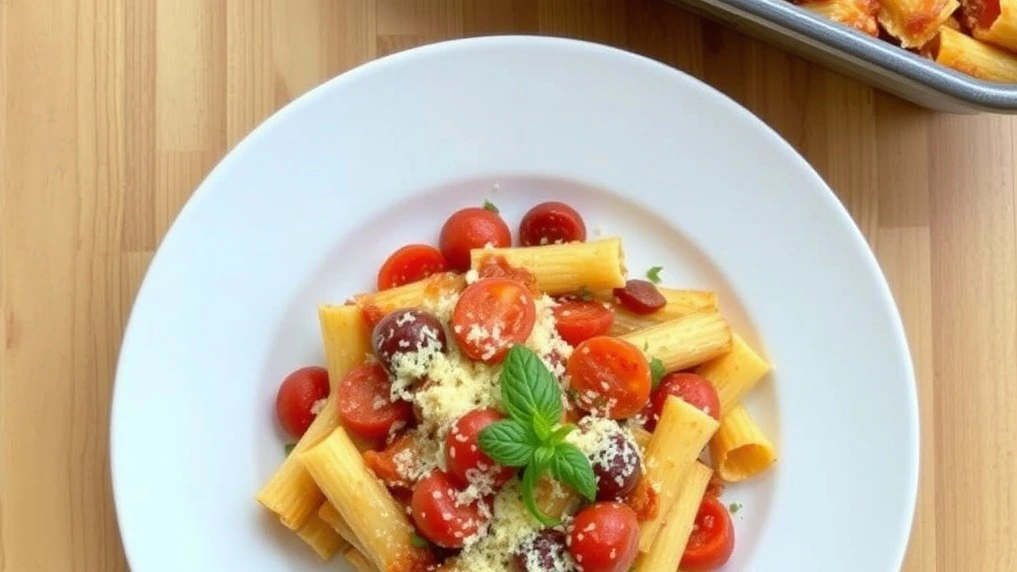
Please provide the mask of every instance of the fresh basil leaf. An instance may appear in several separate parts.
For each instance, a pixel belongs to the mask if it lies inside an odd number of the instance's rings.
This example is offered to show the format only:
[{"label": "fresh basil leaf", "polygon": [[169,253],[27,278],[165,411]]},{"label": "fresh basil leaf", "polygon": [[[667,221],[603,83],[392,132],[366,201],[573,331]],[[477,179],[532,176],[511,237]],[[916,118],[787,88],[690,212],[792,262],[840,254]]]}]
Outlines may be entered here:
[{"label": "fresh basil leaf", "polygon": [[554,446],[543,444],[535,449],[530,465],[541,468],[541,472],[544,472],[550,465],[556,453]]},{"label": "fresh basil leaf", "polygon": [[652,383],[652,389],[656,390],[658,387],[662,378],[666,375],[666,370],[662,361],[654,356],[650,362],[651,377]]},{"label": "fresh basil leaf", "polygon": [[426,548],[429,544],[427,540],[418,534],[414,533],[411,538],[411,543],[414,547],[421,548]]},{"label": "fresh basil leaf", "polygon": [[562,415],[562,406],[559,387],[554,377],[534,351],[517,344],[510,349],[504,361],[500,379],[503,405],[511,418],[531,426],[536,423],[535,419],[539,417],[549,426],[558,423]]},{"label": "fresh basil leaf", "polygon": [[290,443],[285,445],[284,450],[286,457],[287,455],[288,457],[295,447],[295,443]]},{"label": "fresh basil leaf", "polygon": [[554,431],[545,441],[551,445],[556,445],[564,441],[564,440],[577,426],[573,424],[565,424]]},{"label": "fresh basil leaf", "polygon": [[541,523],[546,526],[557,526],[561,521],[548,517],[542,513],[536,503],[534,496],[534,489],[539,479],[546,470],[546,465],[542,465],[538,463],[532,463],[524,469],[522,480],[522,489],[524,504],[533,516]]},{"label": "fresh basil leaf", "polygon": [[522,466],[528,463],[540,442],[533,433],[532,429],[520,422],[515,420],[508,419],[497,421],[489,425],[481,430],[478,436],[478,443],[483,452],[500,465],[514,467]]},{"label": "fresh basil leaf", "polygon": [[547,441],[551,434],[551,424],[541,416],[535,416],[533,419],[533,431],[539,441],[543,443]]},{"label": "fresh basil leaf", "polygon": [[652,266],[646,273],[646,277],[654,284],[661,284],[660,272],[663,270],[662,266]]},{"label": "fresh basil leaf", "polygon": [[500,212],[498,208],[495,204],[490,201],[485,199],[483,206],[483,208],[496,214]]},{"label": "fresh basil leaf", "polygon": [[549,468],[552,475],[558,480],[570,486],[591,502],[596,497],[596,482],[592,467],[587,457],[574,445],[567,443],[559,443],[555,448],[555,452]]}]

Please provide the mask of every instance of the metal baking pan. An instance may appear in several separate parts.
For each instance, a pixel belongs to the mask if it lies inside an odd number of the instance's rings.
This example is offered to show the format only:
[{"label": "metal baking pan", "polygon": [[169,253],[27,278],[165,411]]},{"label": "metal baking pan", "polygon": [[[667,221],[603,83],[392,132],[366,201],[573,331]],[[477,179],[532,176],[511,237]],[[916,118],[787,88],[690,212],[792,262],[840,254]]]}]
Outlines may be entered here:
[{"label": "metal baking pan", "polygon": [[928,108],[955,113],[987,112],[1017,114],[1017,86],[983,81],[962,74],[882,40],[868,36],[849,27],[809,12],[784,0],[668,0],[729,27],[782,47],[818,63],[829,67]]}]

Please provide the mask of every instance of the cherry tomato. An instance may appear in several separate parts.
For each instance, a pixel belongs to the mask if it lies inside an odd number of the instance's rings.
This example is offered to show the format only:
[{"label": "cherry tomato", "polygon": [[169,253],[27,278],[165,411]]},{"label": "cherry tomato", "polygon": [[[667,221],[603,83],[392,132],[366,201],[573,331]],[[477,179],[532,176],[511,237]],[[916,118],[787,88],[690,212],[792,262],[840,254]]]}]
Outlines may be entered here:
[{"label": "cherry tomato", "polygon": [[377,282],[379,291],[418,281],[434,274],[445,271],[447,266],[445,258],[439,250],[431,246],[423,244],[412,244],[402,247],[391,254],[382,265],[379,271]]},{"label": "cherry tomato", "polygon": [[413,484],[411,477],[405,473],[406,462],[396,462],[396,457],[415,459],[416,449],[416,440],[411,433],[405,433],[382,451],[364,451],[363,456],[365,463],[375,476],[380,479],[390,488],[398,488],[409,489]]},{"label": "cherry tomato", "polygon": [[431,347],[437,352],[445,352],[447,348],[446,334],[438,317],[424,310],[413,308],[392,311],[377,323],[372,332],[372,348],[376,357],[388,371],[394,375],[397,364],[401,356],[410,353],[416,353],[425,348]]},{"label": "cherry tomato", "polygon": [[475,248],[482,248],[489,244],[495,247],[507,247],[511,245],[511,234],[507,225],[497,213],[483,208],[473,207],[459,210],[451,215],[440,229],[439,247],[450,268],[459,271],[467,271],[470,267],[470,251]]},{"label": "cherry tomato", "polygon": [[509,265],[507,261],[502,256],[494,255],[487,255],[481,258],[480,263],[477,269],[479,277],[483,278],[490,277],[502,277],[511,279],[517,281],[537,296],[541,293],[535,277],[532,273],[524,268],[520,268]]},{"label": "cherry tomato", "polygon": [[479,448],[478,435],[483,428],[503,418],[499,412],[490,408],[471,410],[453,423],[446,437],[446,465],[450,478],[455,484],[465,487],[473,483],[486,485],[490,484],[492,491],[511,479],[516,470],[511,467],[503,467],[497,464]]},{"label": "cherry tomato", "polygon": [[697,571],[713,570],[722,566],[729,560],[734,548],[734,531],[730,515],[726,506],[713,496],[705,496],[698,511],[692,532],[679,565],[682,570]]},{"label": "cherry tomato", "polygon": [[388,374],[380,363],[362,365],[350,371],[344,376],[339,385],[339,400],[340,416],[343,426],[357,434],[369,439],[383,439],[397,423],[405,424],[413,417],[411,404],[405,401],[390,401],[391,381]]},{"label": "cherry tomato", "polygon": [[632,344],[619,338],[604,336],[597,336],[582,342],[571,355],[565,368],[571,380],[571,389],[578,406],[592,413],[614,419],[623,419],[638,413],[648,401],[651,387],[651,375],[649,365],[643,353]]},{"label": "cherry tomato", "polygon": [[329,395],[330,389],[328,374],[324,368],[313,366],[308,366],[297,370],[288,375],[281,384],[276,397],[276,413],[279,421],[284,430],[296,439],[300,438],[306,431],[317,414],[316,407],[320,407],[319,403]]},{"label": "cherry tomato", "polygon": [[613,290],[615,298],[630,312],[641,315],[653,313],[666,305],[668,301],[651,282],[645,280],[629,279],[624,287]]},{"label": "cherry tomato", "polygon": [[666,399],[670,394],[678,397],[719,421],[720,417],[720,407],[719,398],[716,390],[708,380],[694,373],[682,372],[674,372],[664,376],[658,387],[651,396],[650,405],[646,410],[647,416],[644,425],[648,430],[653,431],[659,421]]},{"label": "cherry tomato", "polygon": [[590,338],[606,334],[610,331],[613,324],[614,317],[612,312],[599,302],[574,299],[560,301],[553,309],[556,322],[556,328],[560,336],[571,345],[575,346]]},{"label": "cherry tomato", "polygon": [[491,364],[501,362],[512,345],[524,342],[532,331],[536,318],[536,311],[533,296],[526,288],[517,282],[506,278],[484,278],[467,287],[461,294],[452,313],[452,332],[462,351],[471,359]]},{"label": "cherry tomato", "polygon": [[584,572],[627,572],[637,556],[639,531],[638,523],[635,512],[625,504],[617,502],[598,502],[577,513],[568,530],[567,546],[570,553]]},{"label": "cherry tomato", "polygon": [[620,431],[613,434],[606,440],[606,444],[592,456],[591,463],[597,484],[596,499],[600,501],[609,501],[622,500],[633,491],[642,476],[642,469],[637,446]]},{"label": "cherry tomato", "polygon": [[445,548],[455,548],[462,547],[466,538],[475,534],[486,522],[490,517],[490,511],[483,500],[478,500],[468,504],[457,504],[456,497],[457,491],[449,480],[446,473],[436,470],[416,483],[410,504],[413,519],[419,532],[431,542]]},{"label": "cherry tomato", "polygon": [[553,528],[545,528],[536,533],[525,536],[513,552],[513,562],[516,567],[516,572],[553,572],[561,569],[566,549],[566,536],[564,532]]},{"label": "cherry tomato", "polygon": [[530,246],[581,241],[586,240],[586,229],[583,219],[575,209],[565,203],[552,201],[539,204],[531,208],[523,217],[520,224],[520,243],[524,246]]}]

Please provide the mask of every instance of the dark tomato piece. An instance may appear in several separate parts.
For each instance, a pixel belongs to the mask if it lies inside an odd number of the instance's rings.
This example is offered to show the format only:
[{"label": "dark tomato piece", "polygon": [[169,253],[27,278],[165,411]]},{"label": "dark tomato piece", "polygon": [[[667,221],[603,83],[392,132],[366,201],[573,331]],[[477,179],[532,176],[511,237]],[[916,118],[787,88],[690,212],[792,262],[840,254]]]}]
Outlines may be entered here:
[{"label": "dark tomato piece", "polygon": [[446,270],[447,265],[444,257],[439,250],[429,245],[421,244],[411,244],[397,250],[389,256],[380,268],[377,281],[379,290],[383,290],[414,282]]},{"label": "dark tomato piece", "polygon": [[451,320],[453,335],[461,349],[470,359],[491,364],[501,362],[512,345],[524,342],[532,331],[536,318],[536,311],[533,296],[526,288],[517,282],[506,278],[484,278],[467,287],[461,294],[453,311]]},{"label": "dark tomato piece", "polygon": [[632,508],[635,512],[639,521],[646,521],[654,518],[658,515],[659,509],[659,495],[653,483],[648,478],[640,478],[635,487],[628,495],[625,500],[626,504]]},{"label": "dark tomato piece", "polygon": [[447,435],[445,444],[446,464],[450,478],[455,484],[465,487],[471,484],[489,488],[492,493],[515,475],[515,469],[498,465],[479,448],[478,435],[483,428],[503,418],[499,412],[490,408],[471,410],[453,422]]},{"label": "dark tomato piece", "polygon": [[477,269],[479,277],[483,278],[496,277],[508,278],[516,281],[523,285],[534,294],[541,294],[535,276],[529,271],[524,268],[520,268],[512,266],[506,261],[504,257],[496,255],[488,255],[481,258],[480,263]]},{"label": "dark tomato piece", "polygon": [[529,535],[520,542],[513,554],[513,558],[517,572],[554,572],[561,569],[558,565],[563,561],[566,553],[566,534],[558,529],[546,528],[534,534]]},{"label": "dark tomato piece", "polygon": [[390,397],[391,393],[391,381],[389,375],[380,364],[364,364],[352,370],[345,375],[339,385],[338,394],[341,421],[344,427],[363,437],[370,439],[384,439],[397,423],[404,425],[413,417],[411,403],[402,400],[392,401]]},{"label": "dark tomato piece", "polygon": [[584,572],[627,572],[637,557],[639,529],[635,512],[625,504],[614,502],[598,502],[580,511],[569,526],[567,544],[569,551]]},{"label": "dark tomato piece", "polygon": [[330,386],[327,371],[323,368],[315,366],[308,366],[294,371],[285,378],[279,388],[276,399],[276,414],[280,424],[293,438],[298,439],[304,434],[317,414],[317,408],[323,404],[330,392]]},{"label": "dark tomato piece", "polygon": [[458,491],[449,480],[447,474],[436,470],[419,481],[414,488],[410,505],[413,519],[419,532],[428,540],[444,548],[461,548],[467,538],[477,533],[490,517],[490,510],[481,499],[468,504],[457,504],[456,497]]},{"label": "dark tomato piece", "polygon": [[649,397],[651,386],[650,367],[643,353],[632,344],[619,338],[604,336],[598,336],[585,341],[578,346],[570,357],[566,368],[577,405],[585,410],[598,415],[615,419],[627,418],[639,412],[645,405]]},{"label": "dark tomato piece", "polygon": [[[389,373],[394,375],[401,357],[410,354],[416,354],[424,350],[444,353],[447,349],[447,341],[445,332],[438,318],[429,312],[420,309],[411,308],[395,310],[383,317],[373,329],[372,338],[373,352]],[[414,359],[413,361],[422,368],[427,368],[427,360]],[[424,372],[418,372],[422,376]]]},{"label": "dark tomato piece", "polygon": [[648,430],[653,431],[659,421],[666,400],[669,395],[673,395],[692,405],[719,421],[720,417],[720,407],[719,398],[716,390],[710,382],[698,374],[683,372],[674,372],[664,376],[656,390],[652,394],[644,425]]},{"label": "dark tomato piece", "polygon": [[622,306],[633,313],[643,315],[652,313],[667,305],[667,300],[650,281],[636,279],[629,279],[624,287],[616,288],[613,292],[615,297]]},{"label": "dark tomato piece", "polygon": [[592,337],[608,334],[613,324],[614,317],[611,311],[599,302],[574,299],[560,300],[553,310],[556,322],[556,328],[560,336],[571,345],[575,346]]},{"label": "dark tomato piece", "polygon": [[642,475],[642,469],[639,455],[636,445],[627,438],[620,431],[610,436],[605,446],[591,457],[591,463],[597,483],[596,501],[614,501],[624,499],[635,487]]},{"label": "dark tomato piece", "polygon": [[507,247],[511,245],[511,233],[503,219],[493,211],[477,207],[460,209],[451,215],[440,229],[439,247],[450,268],[459,271],[467,271],[471,266],[470,251],[490,244],[494,247]]},{"label": "dark tomato piece", "polygon": [[714,570],[724,565],[733,553],[735,541],[733,525],[727,507],[714,496],[705,496],[697,513],[692,532],[679,565],[682,570],[697,571]]},{"label": "dark tomato piece", "polygon": [[539,204],[531,208],[523,217],[520,224],[520,243],[524,246],[531,246],[582,241],[586,240],[586,229],[584,221],[577,211],[565,203],[553,201]]},{"label": "dark tomato piece", "polygon": [[[416,441],[412,434],[405,433],[382,451],[364,451],[363,455],[365,463],[370,470],[390,488],[400,488],[409,489],[413,484],[411,477],[406,472],[406,468],[416,460]],[[397,458],[406,460],[397,462]]]}]

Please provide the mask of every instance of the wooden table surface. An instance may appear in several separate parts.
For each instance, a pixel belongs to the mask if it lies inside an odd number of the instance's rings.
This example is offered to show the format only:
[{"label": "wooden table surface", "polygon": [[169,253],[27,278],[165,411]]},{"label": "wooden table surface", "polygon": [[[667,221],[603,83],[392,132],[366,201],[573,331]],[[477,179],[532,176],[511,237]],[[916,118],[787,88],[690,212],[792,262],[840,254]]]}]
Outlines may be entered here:
[{"label": "wooden table surface", "polygon": [[741,102],[786,137],[823,175],[861,226],[890,281],[907,328],[918,376],[922,425],[922,478],[912,539],[905,567],[907,571],[1017,570],[1017,288],[1017,119],[997,116],[951,116],[930,112],[690,15],[659,0],[0,0],[0,393],[0,571],[126,570],[112,502],[107,441],[110,400],[116,357],[132,299],[159,240],[193,189],[225,152],[274,110],[322,81],[372,58],[441,39],[506,32],[572,36],[619,46],[656,58],[698,76]]}]

